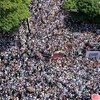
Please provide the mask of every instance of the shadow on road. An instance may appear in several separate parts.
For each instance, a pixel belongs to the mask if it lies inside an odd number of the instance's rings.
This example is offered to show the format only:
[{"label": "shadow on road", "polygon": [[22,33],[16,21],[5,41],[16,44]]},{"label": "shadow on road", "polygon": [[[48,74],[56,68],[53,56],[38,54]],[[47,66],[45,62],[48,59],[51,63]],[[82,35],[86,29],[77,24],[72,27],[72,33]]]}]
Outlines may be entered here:
[{"label": "shadow on road", "polygon": [[[91,32],[96,33],[99,29],[100,31],[100,24],[96,24],[89,22],[76,21],[74,18],[73,20],[71,16],[70,18],[70,13],[65,11],[64,12],[64,17],[65,15],[64,22],[65,27],[69,29],[69,31],[74,32]],[[98,34],[100,34],[99,32]]]},{"label": "shadow on road", "polygon": [[8,33],[4,34],[0,33],[0,52],[5,51],[9,48],[13,46],[14,46],[15,42],[15,38],[14,40],[15,36],[15,34]]}]

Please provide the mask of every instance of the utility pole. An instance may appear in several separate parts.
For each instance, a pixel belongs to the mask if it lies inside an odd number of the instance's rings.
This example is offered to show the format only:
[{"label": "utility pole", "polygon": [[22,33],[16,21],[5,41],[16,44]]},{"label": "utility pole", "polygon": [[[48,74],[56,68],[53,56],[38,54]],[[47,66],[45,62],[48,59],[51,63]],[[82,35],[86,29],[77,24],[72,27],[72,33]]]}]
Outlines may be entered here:
[{"label": "utility pole", "polygon": [[29,19],[27,18],[26,22],[27,24],[27,28],[30,35],[31,33],[30,24],[29,23]]}]

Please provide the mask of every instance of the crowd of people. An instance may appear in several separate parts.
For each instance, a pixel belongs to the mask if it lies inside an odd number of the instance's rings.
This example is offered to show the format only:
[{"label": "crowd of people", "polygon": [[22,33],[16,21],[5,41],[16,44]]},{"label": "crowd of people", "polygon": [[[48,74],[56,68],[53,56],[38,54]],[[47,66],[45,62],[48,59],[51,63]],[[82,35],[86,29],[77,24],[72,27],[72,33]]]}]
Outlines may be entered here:
[{"label": "crowd of people", "polygon": [[[32,16],[28,19],[31,32],[29,32],[26,22],[20,26],[19,32],[15,34],[14,39],[8,35],[6,39],[10,40],[9,44],[8,44],[2,45],[1,41],[0,47],[4,49],[2,52],[1,48],[0,50],[0,100],[91,100],[91,95],[95,93],[100,95],[100,60],[98,60],[90,58],[86,58],[85,56],[87,51],[91,50],[92,51],[100,51],[100,36],[95,34],[91,32],[73,32],[69,31],[69,28],[66,28],[64,24],[64,16],[63,11],[61,7],[63,1],[61,0],[33,0],[33,1],[29,7],[31,12],[32,12]],[[65,56],[64,58],[55,60],[51,58],[53,54],[56,50],[61,50],[65,51]],[[8,47],[5,51],[5,45],[9,45],[9,49]],[[28,90],[28,87],[32,88],[30,89],[32,90]]]}]

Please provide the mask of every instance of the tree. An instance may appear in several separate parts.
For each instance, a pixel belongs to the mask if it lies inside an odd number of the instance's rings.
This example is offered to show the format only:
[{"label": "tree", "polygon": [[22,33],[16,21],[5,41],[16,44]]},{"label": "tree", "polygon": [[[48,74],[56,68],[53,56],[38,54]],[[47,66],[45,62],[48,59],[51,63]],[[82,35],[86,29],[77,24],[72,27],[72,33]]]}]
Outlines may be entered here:
[{"label": "tree", "polygon": [[100,15],[100,0],[77,0],[77,1],[76,5],[79,12],[82,12],[89,15],[89,16],[94,17],[98,15]]},{"label": "tree", "polygon": [[76,9],[76,1],[74,0],[68,0],[63,3],[64,8],[66,8],[68,10]]},{"label": "tree", "polygon": [[18,27],[21,21],[28,18],[31,14],[29,11],[28,6],[28,4],[32,1],[30,0],[0,0],[0,31],[8,31],[12,30],[17,27]]},{"label": "tree", "polygon": [[69,10],[76,9],[76,10],[79,15],[79,12],[82,16],[81,15],[82,19],[86,19],[93,20],[96,18],[99,18],[100,14],[100,0],[69,0],[63,3],[64,8],[68,9]]}]

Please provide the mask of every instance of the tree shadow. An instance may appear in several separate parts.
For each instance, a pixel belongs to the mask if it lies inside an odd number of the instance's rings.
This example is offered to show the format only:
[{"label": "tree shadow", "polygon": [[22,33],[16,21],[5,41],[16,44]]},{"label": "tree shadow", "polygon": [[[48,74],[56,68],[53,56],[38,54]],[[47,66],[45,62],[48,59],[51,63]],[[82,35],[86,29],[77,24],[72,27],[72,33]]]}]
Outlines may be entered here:
[{"label": "tree shadow", "polygon": [[4,35],[1,31],[0,34],[0,52],[6,51],[9,47],[10,48],[15,45],[15,34],[9,33],[5,33]]},{"label": "tree shadow", "polygon": [[[98,30],[100,30],[100,23],[91,22],[90,20],[84,21],[82,21],[78,20],[79,16],[78,17],[76,16],[71,17],[71,13],[66,11],[64,11],[63,15],[64,13],[64,17],[65,15],[63,22],[64,20],[65,29],[66,27],[69,31],[74,32],[90,32],[97,33]],[[76,17],[77,17],[77,19],[73,18]],[[100,31],[98,34],[100,35]],[[73,13],[73,15],[74,15],[74,14]],[[82,17],[82,16],[81,15],[81,17]],[[86,19],[86,16],[85,17]]]}]

